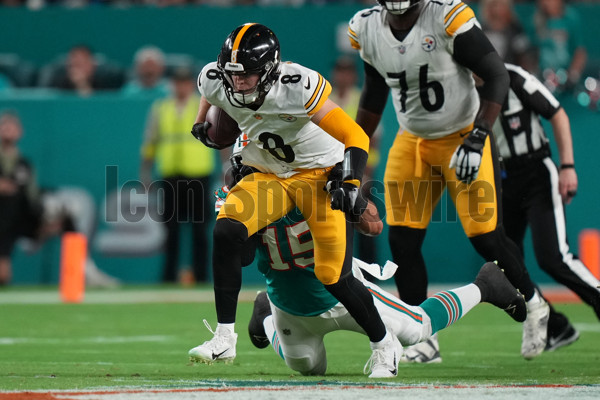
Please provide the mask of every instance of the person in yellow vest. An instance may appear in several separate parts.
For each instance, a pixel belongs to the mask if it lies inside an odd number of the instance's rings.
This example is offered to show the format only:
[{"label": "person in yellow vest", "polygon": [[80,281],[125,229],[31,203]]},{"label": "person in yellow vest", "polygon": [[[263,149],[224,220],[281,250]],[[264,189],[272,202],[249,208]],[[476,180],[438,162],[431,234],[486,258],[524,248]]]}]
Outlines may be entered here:
[{"label": "person in yellow vest", "polygon": [[162,282],[176,282],[179,266],[180,233],[184,224],[191,222],[193,239],[192,254],[192,271],[196,282],[207,282],[207,218],[211,192],[209,184],[210,177],[215,169],[215,150],[205,147],[189,134],[189,127],[194,124],[200,99],[196,94],[195,75],[192,70],[186,67],[179,67],[173,73],[172,78],[173,92],[171,96],[156,100],[152,105],[146,126],[144,142],[142,146],[142,162],[140,172],[140,179],[146,188],[153,189],[152,174],[154,163],[164,194],[164,208],[163,219],[167,229],[167,237],[165,249],[165,260]]}]

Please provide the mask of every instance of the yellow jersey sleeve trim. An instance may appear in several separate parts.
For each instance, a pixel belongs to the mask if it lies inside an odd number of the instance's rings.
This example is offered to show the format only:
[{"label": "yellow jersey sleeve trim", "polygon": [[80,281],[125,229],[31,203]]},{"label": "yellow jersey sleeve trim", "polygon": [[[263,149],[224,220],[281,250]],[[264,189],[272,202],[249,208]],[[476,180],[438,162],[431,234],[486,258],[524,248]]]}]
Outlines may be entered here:
[{"label": "yellow jersey sleeve trim", "polygon": [[348,32],[347,32],[351,45],[354,49],[359,50],[361,49],[361,46],[358,40],[358,37],[356,33],[349,27],[348,28]]},{"label": "yellow jersey sleeve trim", "polygon": [[326,80],[319,74],[319,79],[316,88],[308,102],[304,106],[306,110],[308,115],[311,116],[318,111],[329,96],[332,90],[330,83]]},{"label": "yellow jersey sleeve trim", "polygon": [[449,36],[453,36],[460,27],[467,22],[475,17],[473,10],[465,5],[464,9],[456,14],[446,25],[446,32]]},{"label": "yellow jersey sleeve trim", "polygon": [[368,153],[370,140],[366,133],[362,129],[352,118],[339,107],[336,107],[325,115],[318,124],[320,128],[321,128],[337,140],[344,143],[346,149],[350,147],[356,147],[361,149]]},{"label": "yellow jersey sleeve trim", "polygon": [[466,5],[462,2],[460,2],[447,13],[444,19],[444,24],[447,24],[450,19],[452,16],[457,10]]}]

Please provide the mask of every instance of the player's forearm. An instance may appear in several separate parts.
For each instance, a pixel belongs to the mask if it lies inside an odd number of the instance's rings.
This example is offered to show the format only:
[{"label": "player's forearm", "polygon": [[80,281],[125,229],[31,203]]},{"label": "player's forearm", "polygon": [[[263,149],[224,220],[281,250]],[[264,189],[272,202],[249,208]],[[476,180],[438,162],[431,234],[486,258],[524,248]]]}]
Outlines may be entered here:
[{"label": "player's forearm", "polygon": [[552,125],[555,138],[559,154],[559,157],[561,165],[570,164],[574,164],[574,156],[572,138],[569,120],[564,108],[560,108],[550,120]]},{"label": "player's forearm", "polygon": [[345,145],[345,150],[343,166],[343,180],[356,186],[360,185],[368,157],[369,145],[369,138],[359,125],[340,108],[336,107],[330,111],[317,122],[319,126],[333,137]]},{"label": "player's forearm", "polygon": [[[313,118],[313,121],[318,124],[319,127],[339,141],[344,143],[346,149],[353,147],[361,149],[368,153],[369,147],[369,138],[360,126],[338,106],[336,106],[322,116],[320,114],[318,119]],[[314,116],[316,117],[321,111]]]},{"label": "player's forearm", "polygon": [[491,131],[495,121],[499,114],[501,110],[501,105],[497,103],[482,99],[481,98],[480,106],[479,110],[477,114],[474,122],[474,126],[483,128],[487,130],[487,131]]},{"label": "player's forearm", "polygon": [[360,107],[357,112],[356,120],[357,124],[361,127],[370,138],[372,138],[378,126],[381,119],[381,114],[377,114]]},{"label": "player's forearm", "polygon": [[200,101],[198,113],[196,118],[195,123],[203,123],[206,119],[206,115],[211,105],[206,99],[205,97],[202,97]]}]

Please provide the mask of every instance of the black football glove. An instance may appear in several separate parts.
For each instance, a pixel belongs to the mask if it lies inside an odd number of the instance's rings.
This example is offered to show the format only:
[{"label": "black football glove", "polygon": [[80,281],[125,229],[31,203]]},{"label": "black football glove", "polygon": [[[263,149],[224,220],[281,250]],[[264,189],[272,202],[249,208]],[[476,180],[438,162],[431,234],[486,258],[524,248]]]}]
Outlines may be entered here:
[{"label": "black football glove", "polygon": [[202,142],[207,147],[220,150],[225,148],[229,146],[220,146],[213,142],[208,136],[207,131],[212,125],[210,122],[206,121],[202,123],[195,123],[192,128],[191,132],[194,137]]},{"label": "black football glove", "polygon": [[330,191],[331,197],[331,208],[334,210],[340,210],[346,213],[350,222],[357,222],[360,216],[365,210],[367,206],[367,200],[362,195],[358,187],[350,182],[343,182],[338,187]]},{"label": "black football glove", "polygon": [[340,187],[343,181],[343,177],[342,162],[338,162],[330,171],[327,180],[326,184],[323,188],[323,190],[330,193],[336,189]]},{"label": "black football glove", "polygon": [[490,132],[483,128],[475,127],[461,145],[458,146],[451,159],[449,166],[451,168],[456,168],[456,175],[458,179],[464,183],[469,184],[477,178],[481,162],[485,141]]}]

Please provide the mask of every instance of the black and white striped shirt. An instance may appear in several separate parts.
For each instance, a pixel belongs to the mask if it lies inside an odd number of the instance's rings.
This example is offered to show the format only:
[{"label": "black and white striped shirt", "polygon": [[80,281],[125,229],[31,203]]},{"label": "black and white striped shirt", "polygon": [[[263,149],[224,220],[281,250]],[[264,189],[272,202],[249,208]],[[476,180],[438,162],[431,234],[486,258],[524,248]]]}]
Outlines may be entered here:
[{"label": "black and white striped shirt", "polygon": [[538,156],[542,157],[551,155],[547,137],[541,124],[540,116],[550,120],[560,108],[560,103],[540,81],[531,74],[519,67],[511,64],[505,64],[510,76],[510,87],[508,95],[498,119],[495,124],[493,129],[500,155],[507,165],[518,160],[524,160]]}]

